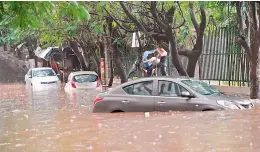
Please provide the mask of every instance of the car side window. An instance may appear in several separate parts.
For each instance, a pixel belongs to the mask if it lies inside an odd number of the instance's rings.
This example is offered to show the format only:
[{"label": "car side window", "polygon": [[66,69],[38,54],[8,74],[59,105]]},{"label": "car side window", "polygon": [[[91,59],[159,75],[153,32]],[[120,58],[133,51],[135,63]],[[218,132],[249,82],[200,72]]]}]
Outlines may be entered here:
[{"label": "car side window", "polygon": [[152,95],[153,81],[147,81],[143,82],[137,83],[124,87],[123,89],[127,94],[134,95],[139,95],[150,96]]},{"label": "car side window", "polygon": [[157,95],[162,96],[176,97],[180,96],[180,92],[178,88],[178,84],[175,83],[170,81],[163,80],[159,80],[158,86],[159,94]]},{"label": "car side window", "polygon": [[180,85],[178,85],[180,90],[180,94],[182,92],[189,92],[189,91]]}]

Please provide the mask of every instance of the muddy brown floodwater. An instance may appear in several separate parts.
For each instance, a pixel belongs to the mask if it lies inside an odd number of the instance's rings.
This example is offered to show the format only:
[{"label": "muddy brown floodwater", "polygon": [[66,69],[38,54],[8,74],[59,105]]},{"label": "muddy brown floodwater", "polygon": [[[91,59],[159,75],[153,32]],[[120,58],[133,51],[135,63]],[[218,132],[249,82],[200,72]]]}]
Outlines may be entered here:
[{"label": "muddy brown floodwater", "polygon": [[91,112],[92,108],[92,100],[95,96],[95,93],[70,94],[65,94],[62,89],[58,90],[46,90],[41,92],[26,90],[23,84],[4,84],[0,86],[0,152],[84,152],[88,151],[99,152],[184,152],[226,152],[247,152],[251,151],[256,152],[260,152],[260,111],[258,107],[251,110],[231,111],[205,112],[177,112],[161,113],[155,112],[150,114],[150,117],[144,117],[144,113],[127,113],[105,114],[94,114]]}]

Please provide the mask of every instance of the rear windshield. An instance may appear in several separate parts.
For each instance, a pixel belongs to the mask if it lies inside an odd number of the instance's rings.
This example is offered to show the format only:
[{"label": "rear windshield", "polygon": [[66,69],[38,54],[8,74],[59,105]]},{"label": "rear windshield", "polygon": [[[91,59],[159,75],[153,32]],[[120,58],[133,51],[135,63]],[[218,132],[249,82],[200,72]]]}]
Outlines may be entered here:
[{"label": "rear windshield", "polygon": [[33,77],[43,77],[52,76],[56,76],[55,72],[51,69],[42,69],[38,70],[33,70]]},{"label": "rear windshield", "polygon": [[78,75],[74,76],[74,78],[75,82],[79,83],[92,82],[96,82],[98,77],[98,76],[91,74],[84,74],[82,75]]}]

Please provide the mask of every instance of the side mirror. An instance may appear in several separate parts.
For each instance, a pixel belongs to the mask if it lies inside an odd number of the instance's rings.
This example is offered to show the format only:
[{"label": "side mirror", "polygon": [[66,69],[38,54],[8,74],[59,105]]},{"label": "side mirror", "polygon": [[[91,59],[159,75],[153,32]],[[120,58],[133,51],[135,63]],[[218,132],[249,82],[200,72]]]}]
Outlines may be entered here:
[{"label": "side mirror", "polygon": [[194,98],[194,96],[190,94],[191,93],[187,91],[183,91],[182,93],[181,91],[181,97]]},{"label": "side mirror", "polygon": [[57,75],[58,76],[60,76],[59,72]]},{"label": "side mirror", "polygon": [[32,78],[32,75],[28,75],[28,78]]}]

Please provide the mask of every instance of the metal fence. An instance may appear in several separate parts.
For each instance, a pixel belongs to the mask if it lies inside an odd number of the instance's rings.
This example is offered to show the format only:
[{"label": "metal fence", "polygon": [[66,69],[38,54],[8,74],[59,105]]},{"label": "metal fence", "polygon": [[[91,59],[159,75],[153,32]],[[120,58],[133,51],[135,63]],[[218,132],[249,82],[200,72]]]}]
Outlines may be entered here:
[{"label": "metal fence", "polygon": [[215,27],[208,31],[208,35],[204,37],[204,41],[203,52],[201,56],[199,61],[200,71],[200,79],[205,80],[209,80],[218,81],[219,83],[223,83],[227,85],[234,85],[243,86],[248,85],[250,80],[249,71],[249,63],[244,50],[243,50],[236,44],[237,28],[233,27],[225,27],[223,28]]}]

